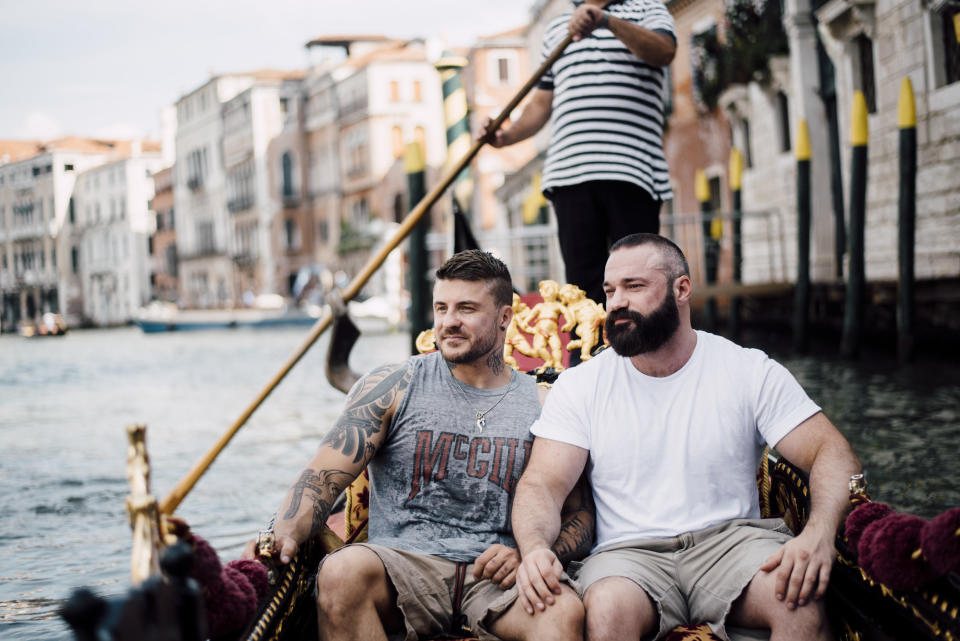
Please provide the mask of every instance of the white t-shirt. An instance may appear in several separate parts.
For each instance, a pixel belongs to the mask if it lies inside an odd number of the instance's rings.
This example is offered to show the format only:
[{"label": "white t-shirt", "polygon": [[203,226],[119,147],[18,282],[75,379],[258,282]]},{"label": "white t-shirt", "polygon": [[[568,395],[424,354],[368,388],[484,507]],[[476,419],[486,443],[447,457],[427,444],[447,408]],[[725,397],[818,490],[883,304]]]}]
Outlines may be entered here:
[{"label": "white t-shirt", "polygon": [[660,378],[643,375],[625,358],[608,349],[589,361],[564,372],[555,383],[540,416],[530,429],[537,436],[571,444],[590,451],[589,467],[597,511],[597,549],[633,539],[674,536],[738,518],[760,518],[755,478],[763,441],[774,446],[794,428],[820,410],[785,368],[760,351],[741,347],[721,337],[698,330],[696,347],[689,361],[673,375]]}]

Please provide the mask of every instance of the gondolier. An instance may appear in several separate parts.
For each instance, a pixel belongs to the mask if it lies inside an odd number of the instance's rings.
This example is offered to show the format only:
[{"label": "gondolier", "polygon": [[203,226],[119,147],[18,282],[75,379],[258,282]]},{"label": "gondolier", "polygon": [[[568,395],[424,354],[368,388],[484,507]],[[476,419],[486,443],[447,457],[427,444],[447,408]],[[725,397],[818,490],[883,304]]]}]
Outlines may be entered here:
[{"label": "gondolier", "polygon": [[[516,606],[515,571],[520,561],[509,526],[510,498],[531,447],[529,427],[541,411],[535,380],[504,365],[504,336],[512,315],[512,284],[506,265],[484,252],[473,250],[456,254],[438,270],[433,302],[438,351],[374,370],[353,387],[343,413],[285,498],[274,527],[275,549],[283,563],[289,561],[302,543],[322,529],[337,496],[366,466],[370,475],[370,525],[368,543],[347,546],[323,559],[317,577],[319,627],[321,639],[376,638],[398,633],[410,640],[467,629],[482,639],[582,639],[582,604],[573,589],[565,587],[553,607],[531,619]],[[566,502],[566,512],[572,515],[554,547],[562,557],[583,556],[592,541],[592,518],[576,491]]]},{"label": "gondolier", "polygon": [[543,42],[543,58],[570,32],[575,40],[542,78],[518,120],[489,138],[492,146],[501,147],[517,143],[535,134],[552,119],[551,137],[543,173],[542,190],[554,205],[567,282],[581,287],[591,300],[602,301],[603,270],[609,246],[618,239],[633,232],[658,232],[661,202],[672,197],[663,146],[665,68],[673,59],[676,47],[673,18],[661,0],[588,0],[574,2],[574,11],[557,17],[548,25]]}]

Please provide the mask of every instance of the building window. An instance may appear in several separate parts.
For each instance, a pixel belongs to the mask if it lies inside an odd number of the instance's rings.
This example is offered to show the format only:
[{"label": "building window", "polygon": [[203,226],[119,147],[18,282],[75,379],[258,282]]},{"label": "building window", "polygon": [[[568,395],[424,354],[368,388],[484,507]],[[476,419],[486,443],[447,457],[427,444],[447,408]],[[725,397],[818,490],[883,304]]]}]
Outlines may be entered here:
[{"label": "building window", "polygon": [[780,144],[780,152],[791,152],[791,139],[790,120],[788,100],[786,94],[782,91],[778,91],[776,95],[777,114],[779,122]]},{"label": "building window", "polygon": [[743,141],[745,161],[746,168],[753,168],[752,155],[752,149],[750,129],[750,124],[748,119],[744,118],[742,122],[743,130]]},{"label": "building window", "polygon": [[64,170],[65,172],[69,172],[74,171],[74,165],[71,163],[65,163],[64,166]]},{"label": "building window", "polygon": [[400,223],[404,219],[405,215],[404,200],[403,193],[399,192],[395,194],[393,205],[394,215],[395,222]]},{"label": "building window", "polygon": [[70,223],[73,224],[75,223],[75,206],[73,197],[71,197],[68,202],[68,218]]},{"label": "building window", "polygon": [[293,160],[290,152],[284,152],[281,159],[282,169],[282,194],[284,198],[289,198],[294,195],[293,178]]},{"label": "building window", "polygon": [[413,101],[418,103],[422,101],[422,84],[420,80],[415,80],[412,85],[413,91]]},{"label": "building window", "polygon": [[865,100],[868,112],[872,114],[877,112],[876,101],[876,94],[874,64],[874,55],[872,41],[869,37],[862,33],[853,40],[857,51],[860,89],[863,93]]},{"label": "building window", "polygon": [[934,68],[937,87],[960,81],[960,6],[954,3],[944,1],[931,3],[940,6],[931,13],[933,38]]},{"label": "building window", "polygon": [[282,116],[287,116],[289,111],[289,97],[281,97],[279,100],[280,109]]},{"label": "building window", "polygon": [[393,157],[396,159],[403,156],[404,152],[402,129],[400,126],[393,126],[391,132],[391,141],[393,153]]},{"label": "building window", "polygon": [[499,86],[508,85],[514,82],[517,71],[517,56],[514,51],[502,50],[491,51],[486,59],[488,68],[488,81],[491,86]]},{"label": "building window", "polygon": [[400,97],[399,82],[394,80],[389,82],[389,93],[391,102],[400,102]]},{"label": "building window", "polygon": [[164,217],[162,213],[156,213],[156,231],[162,231],[164,228]]},{"label": "building window", "polygon": [[287,219],[284,224],[285,226],[285,246],[288,251],[297,251],[300,247],[300,231],[298,226],[293,219]]}]

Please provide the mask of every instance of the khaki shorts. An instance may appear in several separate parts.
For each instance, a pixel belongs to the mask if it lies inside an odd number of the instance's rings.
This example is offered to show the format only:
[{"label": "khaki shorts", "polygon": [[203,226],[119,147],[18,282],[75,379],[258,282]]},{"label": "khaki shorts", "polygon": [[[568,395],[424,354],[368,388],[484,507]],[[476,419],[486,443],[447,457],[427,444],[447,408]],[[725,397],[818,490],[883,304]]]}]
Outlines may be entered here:
[{"label": "khaki shorts", "polygon": [[[403,616],[405,624],[405,633],[390,635],[390,639],[404,639],[408,641],[448,634],[459,624],[453,620],[454,597],[457,563],[435,556],[418,554],[367,543],[354,543],[372,550],[379,557],[397,593],[397,605]],[[517,599],[518,593],[516,586],[504,590],[490,580],[484,579],[477,581],[473,576],[474,565],[470,563],[466,567],[460,610],[472,635],[484,641],[495,641],[499,639],[489,630],[493,623],[508,610]],[[565,581],[576,591],[576,585],[564,575]]]},{"label": "khaki shorts", "polygon": [[659,629],[654,639],[660,639],[676,626],[689,623],[707,623],[716,634],[725,640],[729,638],[725,629],[725,620],[732,606],[764,562],[792,537],[792,533],[780,518],[767,519],[743,519],[674,537],[623,542],[593,553],[585,560],[576,578],[583,595],[593,583],[608,577],[623,577],[631,580],[646,592],[656,607],[659,617]]}]

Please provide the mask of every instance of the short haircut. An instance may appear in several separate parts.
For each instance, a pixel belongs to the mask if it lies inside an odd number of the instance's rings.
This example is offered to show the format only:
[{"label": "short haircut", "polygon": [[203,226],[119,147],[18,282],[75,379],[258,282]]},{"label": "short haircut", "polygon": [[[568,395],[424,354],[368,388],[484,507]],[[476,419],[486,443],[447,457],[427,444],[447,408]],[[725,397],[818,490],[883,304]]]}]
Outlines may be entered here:
[{"label": "short haircut", "polygon": [[654,245],[658,250],[662,260],[659,270],[663,272],[667,278],[668,283],[672,283],[680,276],[690,276],[689,267],[686,259],[681,249],[670,240],[657,234],[647,233],[636,233],[624,237],[615,242],[610,249],[610,253],[618,250],[646,245]]},{"label": "short haircut", "polygon": [[512,297],[513,293],[512,278],[506,265],[491,254],[477,249],[472,249],[456,253],[443,264],[436,272],[436,279],[444,280],[486,281],[488,285],[495,303],[499,307],[512,305]]}]

